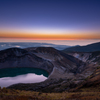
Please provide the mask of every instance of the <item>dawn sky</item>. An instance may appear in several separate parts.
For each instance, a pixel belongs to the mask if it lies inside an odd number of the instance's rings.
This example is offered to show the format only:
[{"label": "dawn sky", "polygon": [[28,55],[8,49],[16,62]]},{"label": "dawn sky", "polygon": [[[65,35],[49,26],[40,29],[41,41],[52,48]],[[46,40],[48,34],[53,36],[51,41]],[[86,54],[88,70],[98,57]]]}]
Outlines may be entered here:
[{"label": "dawn sky", "polygon": [[43,40],[64,40],[91,39],[96,39],[100,40],[100,0],[0,0],[0,38],[5,39],[3,38],[9,39],[7,38],[13,39],[15,38],[20,39],[24,39]]}]

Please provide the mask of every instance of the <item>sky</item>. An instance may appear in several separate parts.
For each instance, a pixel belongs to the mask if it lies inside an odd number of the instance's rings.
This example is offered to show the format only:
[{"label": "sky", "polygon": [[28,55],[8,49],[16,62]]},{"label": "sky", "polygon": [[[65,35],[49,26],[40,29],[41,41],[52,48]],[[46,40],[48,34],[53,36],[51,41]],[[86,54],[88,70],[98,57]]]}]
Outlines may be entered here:
[{"label": "sky", "polygon": [[49,39],[49,41],[51,40],[55,41],[56,40],[73,40],[80,40],[85,41],[90,40],[88,41],[94,40],[91,42],[100,41],[100,0],[0,0],[0,42],[9,41],[7,42],[12,41],[15,39],[17,41],[21,40],[20,41],[24,40],[25,41],[29,40],[31,41],[35,40],[36,41],[44,40],[48,42]]}]

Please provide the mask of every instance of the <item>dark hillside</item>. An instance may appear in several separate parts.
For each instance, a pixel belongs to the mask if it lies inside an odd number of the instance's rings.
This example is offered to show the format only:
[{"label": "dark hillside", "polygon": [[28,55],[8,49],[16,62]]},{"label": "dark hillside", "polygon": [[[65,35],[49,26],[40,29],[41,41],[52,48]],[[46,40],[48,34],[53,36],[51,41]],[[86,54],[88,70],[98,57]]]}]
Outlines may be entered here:
[{"label": "dark hillside", "polygon": [[100,51],[100,42],[96,43],[95,43],[84,46],[77,46],[64,49],[63,52],[89,52]]}]

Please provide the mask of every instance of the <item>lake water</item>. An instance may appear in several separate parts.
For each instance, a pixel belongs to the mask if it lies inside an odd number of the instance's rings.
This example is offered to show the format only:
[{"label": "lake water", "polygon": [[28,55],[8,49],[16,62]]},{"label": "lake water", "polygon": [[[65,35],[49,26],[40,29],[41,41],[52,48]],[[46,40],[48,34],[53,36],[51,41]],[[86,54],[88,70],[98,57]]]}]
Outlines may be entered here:
[{"label": "lake water", "polygon": [[47,79],[48,75],[49,74],[45,71],[40,69],[34,68],[9,68],[5,69],[0,69],[0,84],[1,88],[4,87],[10,86],[10,85],[18,83],[36,83],[41,82]]}]

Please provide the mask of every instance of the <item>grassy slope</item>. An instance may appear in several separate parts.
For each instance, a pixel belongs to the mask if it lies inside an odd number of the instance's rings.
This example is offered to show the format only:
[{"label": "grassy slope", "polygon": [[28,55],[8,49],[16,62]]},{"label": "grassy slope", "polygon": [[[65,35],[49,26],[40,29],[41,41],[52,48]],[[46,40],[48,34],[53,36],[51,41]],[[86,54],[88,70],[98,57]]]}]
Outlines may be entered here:
[{"label": "grassy slope", "polygon": [[69,92],[65,92],[67,91],[60,93],[44,93],[40,92],[28,91],[22,90],[6,89],[7,88],[0,89],[0,100],[100,100],[100,80],[99,82],[100,78],[100,67],[98,67],[93,74],[89,77],[80,85],[73,90],[73,89]]},{"label": "grassy slope", "polygon": [[80,85],[74,89],[73,89],[69,92],[65,92],[67,91],[60,93],[44,93],[40,92],[28,91],[22,90],[6,89],[7,88],[0,89],[0,100],[100,100],[100,67],[97,67],[97,68],[93,74],[89,77]]},{"label": "grassy slope", "polygon": [[4,88],[2,89],[0,89],[0,100],[100,100],[100,92],[95,92],[91,91],[91,92],[86,91],[86,89],[84,89],[80,92],[70,92],[56,93],[45,93],[30,91],[25,91],[15,90],[11,89],[13,90]]}]

